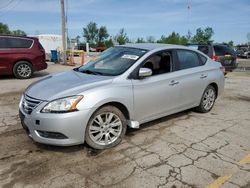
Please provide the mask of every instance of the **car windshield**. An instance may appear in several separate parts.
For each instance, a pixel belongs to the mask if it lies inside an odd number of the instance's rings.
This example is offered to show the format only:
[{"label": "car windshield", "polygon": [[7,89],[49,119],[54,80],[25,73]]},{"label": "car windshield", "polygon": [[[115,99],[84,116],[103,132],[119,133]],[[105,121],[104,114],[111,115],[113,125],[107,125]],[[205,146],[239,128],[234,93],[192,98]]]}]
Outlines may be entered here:
[{"label": "car windshield", "polygon": [[85,65],[73,70],[89,74],[103,75],[106,76],[114,76],[119,75],[123,73],[130,67],[142,56],[147,52],[146,50],[133,48],[123,47],[113,47],[106,50],[102,53],[100,54],[99,58],[86,64],[87,65]]}]

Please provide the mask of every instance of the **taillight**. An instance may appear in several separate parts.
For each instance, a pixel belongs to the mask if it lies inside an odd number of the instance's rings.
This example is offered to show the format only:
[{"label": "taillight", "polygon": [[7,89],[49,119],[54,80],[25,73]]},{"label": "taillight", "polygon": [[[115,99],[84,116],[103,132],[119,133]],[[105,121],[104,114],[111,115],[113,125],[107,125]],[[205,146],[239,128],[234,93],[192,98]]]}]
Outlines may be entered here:
[{"label": "taillight", "polygon": [[211,58],[212,60],[217,61],[218,59],[219,58],[215,55],[214,54]]},{"label": "taillight", "polygon": [[218,59],[218,55],[217,57],[214,51],[213,54],[211,58],[212,60],[217,61]]}]

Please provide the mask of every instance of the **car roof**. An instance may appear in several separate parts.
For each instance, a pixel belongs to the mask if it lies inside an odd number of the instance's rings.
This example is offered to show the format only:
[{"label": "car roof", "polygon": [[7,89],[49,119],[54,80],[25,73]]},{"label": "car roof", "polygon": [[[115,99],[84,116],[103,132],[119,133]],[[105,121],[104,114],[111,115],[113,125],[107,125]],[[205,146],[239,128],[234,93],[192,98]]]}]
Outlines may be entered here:
[{"label": "car roof", "polygon": [[10,35],[0,35],[0,37],[6,37],[15,38],[28,39],[32,39],[33,40],[38,38],[35,37],[30,37],[24,36]]},{"label": "car roof", "polygon": [[117,46],[125,47],[136,48],[140,49],[149,50],[149,51],[151,50],[163,48],[168,49],[175,48],[190,49],[190,48],[180,45],[167,44],[157,43],[130,43],[123,45],[119,45]]}]

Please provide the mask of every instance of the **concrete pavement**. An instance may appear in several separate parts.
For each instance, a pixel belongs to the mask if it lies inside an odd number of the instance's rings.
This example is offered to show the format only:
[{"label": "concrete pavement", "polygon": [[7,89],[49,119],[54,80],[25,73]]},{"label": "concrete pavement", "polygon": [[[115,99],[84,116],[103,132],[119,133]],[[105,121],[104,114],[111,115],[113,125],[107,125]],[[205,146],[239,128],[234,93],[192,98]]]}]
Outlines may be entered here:
[{"label": "concrete pavement", "polygon": [[250,116],[250,73],[229,73],[226,79],[225,92],[217,101],[212,111],[206,114],[202,114],[189,110],[145,124],[138,130],[129,129],[123,142],[114,148],[100,152],[91,149],[85,145],[70,147],[57,147],[38,144],[30,140],[21,126],[18,116],[18,104],[21,94],[30,83],[49,73],[59,71],[71,69],[73,67],[57,65],[50,63],[48,70],[35,74],[35,78],[28,80],[17,80],[11,77],[2,77],[0,81],[0,138],[1,142],[0,149],[0,187],[84,187],[88,188],[95,187],[146,187],[150,188],[157,187],[175,188],[184,187],[219,187],[223,188],[250,187]]}]

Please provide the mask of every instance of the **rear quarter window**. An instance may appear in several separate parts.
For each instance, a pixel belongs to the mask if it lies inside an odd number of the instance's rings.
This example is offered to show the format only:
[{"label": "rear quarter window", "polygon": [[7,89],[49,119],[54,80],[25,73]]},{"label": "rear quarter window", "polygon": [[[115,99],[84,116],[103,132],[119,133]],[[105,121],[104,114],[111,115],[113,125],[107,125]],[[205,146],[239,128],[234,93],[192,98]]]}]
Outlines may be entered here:
[{"label": "rear quarter window", "polygon": [[204,55],[198,54],[198,55],[200,59],[201,64],[204,65],[207,61],[207,59]]},{"label": "rear quarter window", "polygon": [[39,41],[38,44],[39,49],[44,49],[41,43]]}]

